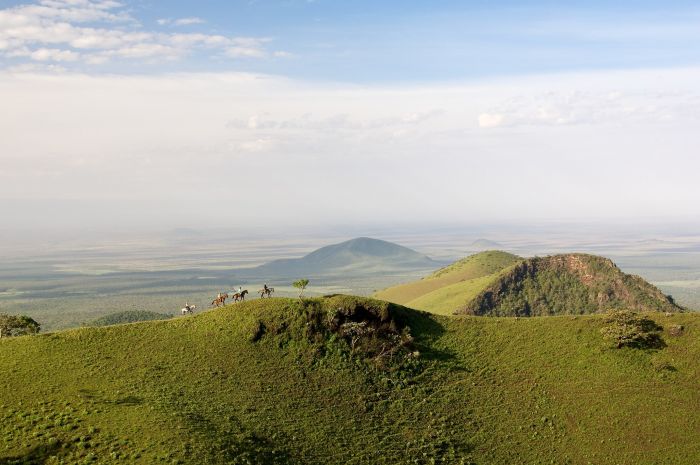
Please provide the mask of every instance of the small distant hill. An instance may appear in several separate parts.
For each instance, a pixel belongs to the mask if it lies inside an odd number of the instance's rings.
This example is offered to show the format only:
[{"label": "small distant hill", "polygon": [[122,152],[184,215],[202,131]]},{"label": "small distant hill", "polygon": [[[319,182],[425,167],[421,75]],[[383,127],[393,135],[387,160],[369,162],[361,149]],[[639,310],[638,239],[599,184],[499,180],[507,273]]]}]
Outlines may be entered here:
[{"label": "small distant hill", "polygon": [[99,318],[88,324],[88,326],[109,326],[118,324],[131,323],[145,321],[163,320],[172,318],[172,315],[168,314],[163,314],[155,312],[138,310],[131,310],[129,311],[124,311],[112,313]]},{"label": "small distant hill", "polygon": [[456,310],[464,305],[494,279],[497,273],[523,259],[507,252],[491,250],[472,255],[441,269],[418,281],[396,286],[377,292],[375,297],[380,299],[439,314],[452,314]]},{"label": "small distant hill", "polygon": [[625,274],[610,259],[586,254],[563,254],[524,260],[505,270],[457,312],[474,315],[503,316],[531,316],[599,313],[614,309],[623,309],[641,311],[659,311],[672,312],[682,310],[670,297],[665,295],[657,288],[638,276]]},{"label": "small distant hill", "polygon": [[496,249],[502,248],[502,245],[499,243],[491,240],[480,238],[471,243],[471,249],[483,250]]},{"label": "small distant hill", "polygon": [[395,271],[428,269],[436,267],[436,262],[426,256],[406,247],[387,241],[363,237],[350,240],[321,248],[301,258],[276,260],[251,270],[258,274],[269,276],[295,277],[310,275],[323,275],[357,273],[368,274]]}]

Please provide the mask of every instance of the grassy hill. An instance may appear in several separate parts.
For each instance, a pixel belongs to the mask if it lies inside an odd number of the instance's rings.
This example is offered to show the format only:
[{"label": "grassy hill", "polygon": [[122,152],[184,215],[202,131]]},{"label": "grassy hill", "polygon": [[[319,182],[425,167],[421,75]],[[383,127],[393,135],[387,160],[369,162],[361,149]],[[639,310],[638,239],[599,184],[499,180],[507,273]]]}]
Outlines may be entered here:
[{"label": "grassy hill", "polygon": [[[651,315],[662,327],[666,347],[660,350],[612,349],[600,336],[604,320],[599,316],[528,319],[436,316],[372,300],[340,297],[304,300],[274,299],[245,302],[191,317],[97,328],[87,328],[38,336],[0,339],[0,464],[30,463],[335,464],[463,463],[468,464],[534,463],[608,464],[697,463],[700,458],[700,391],[696,390],[700,379],[700,314]],[[350,328],[375,330],[354,345]]]},{"label": "grassy hill", "polygon": [[441,269],[421,280],[389,288],[376,293],[375,297],[381,299],[434,313],[447,315],[464,306],[470,299],[474,297],[494,279],[497,273],[522,259],[510,253],[499,251],[487,251],[472,255]]},{"label": "grassy hill", "polygon": [[169,319],[173,317],[173,315],[141,310],[126,310],[128,311],[115,312],[96,319],[89,323],[88,326],[108,326],[118,324],[131,323],[144,321],[148,321]]},{"label": "grassy hill", "polygon": [[253,275],[280,277],[292,277],[341,274],[363,274],[382,273],[388,271],[426,269],[434,268],[437,264],[433,260],[409,248],[383,240],[362,237],[323,247],[300,258],[275,260],[249,271]]},{"label": "grassy hill", "polygon": [[682,309],[657,288],[638,276],[625,274],[608,258],[585,254],[563,254],[544,257],[537,257],[524,260],[504,270],[475,297],[463,306],[459,312],[475,315],[504,316],[529,316],[598,313],[614,309],[625,309],[641,311],[655,311],[674,312]]}]

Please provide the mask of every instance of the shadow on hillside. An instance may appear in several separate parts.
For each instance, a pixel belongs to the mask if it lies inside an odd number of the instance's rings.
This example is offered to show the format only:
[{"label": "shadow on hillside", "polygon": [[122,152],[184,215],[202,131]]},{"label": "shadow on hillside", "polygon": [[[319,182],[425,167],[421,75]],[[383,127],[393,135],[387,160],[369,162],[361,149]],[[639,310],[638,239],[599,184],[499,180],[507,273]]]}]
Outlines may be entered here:
[{"label": "shadow on hillside", "polygon": [[289,465],[295,463],[290,454],[276,443],[257,432],[251,431],[244,427],[239,419],[231,414],[227,416],[227,423],[217,422],[198,412],[191,411],[186,413],[182,417],[190,430],[195,434],[204,436],[209,446],[209,453],[214,463],[219,463],[223,458],[225,463],[243,463],[273,465]]},{"label": "shadow on hillside", "polygon": [[116,399],[108,399],[100,392],[96,390],[83,388],[78,390],[81,397],[85,399],[105,404],[132,406],[143,404],[143,398],[134,395],[130,395]]},{"label": "shadow on hillside", "polygon": [[38,446],[32,449],[25,454],[11,457],[0,458],[0,465],[39,465],[47,463],[50,458],[57,455],[62,447],[62,443],[56,442],[55,444]]},{"label": "shadow on hillside", "polygon": [[143,399],[140,397],[131,395],[112,401],[113,404],[118,405],[125,405],[130,406],[139,405],[143,403]]},{"label": "shadow on hillside", "polygon": [[400,319],[410,326],[412,334],[414,338],[414,346],[420,351],[422,359],[443,362],[455,362],[457,357],[454,351],[439,348],[435,345],[446,332],[445,328],[432,314],[399,306],[396,306],[394,310]]}]

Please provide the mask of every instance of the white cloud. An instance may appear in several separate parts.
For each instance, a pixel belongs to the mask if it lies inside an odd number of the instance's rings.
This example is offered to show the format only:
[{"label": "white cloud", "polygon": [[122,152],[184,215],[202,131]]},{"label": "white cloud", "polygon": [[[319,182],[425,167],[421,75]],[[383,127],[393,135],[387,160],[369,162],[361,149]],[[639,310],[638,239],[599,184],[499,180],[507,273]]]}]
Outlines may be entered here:
[{"label": "white cloud", "polygon": [[75,61],[80,58],[80,54],[69,50],[50,49],[42,48],[33,51],[30,55],[31,59],[39,61],[54,61],[58,62],[69,61]]},{"label": "white cloud", "polygon": [[181,18],[174,21],[173,22],[174,25],[179,26],[198,24],[204,24],[206,21],[200,18],[196,17],[188,17],[186,18]]},{"label": "white cloud", "polygon": [[174,19],[166,18],[156,19],[157,24],[162,25],[183,26],[199,24],[204,24],[207,22],[203,19],[198,17],[188,17],[184,18]]},{"label": "white cloud", "polygon": [[[106,0],[42,0],[38,3],[21,5],[0,10],[0,55],[13,58],[24,57],[31,60],[63,62],[76,62],[92,65],[102,64],[113,59],[132,60],[172,60],[182,58],[196,51],[204,50],[213,55],[235,57],[261,58],[269,55],[265,46],[271,39],[250,37],[230,37],[217,34],[183,34],[142,30],[123,4]],[[205,23],[201,18],[190,17],[175,19],[160,19],[157,23],[180,26]]]},{"label": "white cloud", "polygon": [[[157,204],[160,227],[176,216],[198,224],[249,223],[265,218],[283,221],[390,221],[420,216],[420,221],[452,221],[539,216],[595,217],[688,215],[700,202],[700,189],[697,185],[700,106],[700,68],[542,76],[492,82],[406,86],[366,87],[304,82],[253,74],[211,74],[140,76],[47,75],[38,73],[0,72],[0,126],[4,131],[0,143],[0,197],[11,209],[5,214],[19,224],[24,212],[7,199],[18,199],[95,201],[94,214],[117,221],[128,208],[129,217],[149,221]],[[236,218],[221,213],[229,208]],[[498,132],[483,128],[498,125]]]},{"label": "white cloud", "polygon": [[235,58],[261,58],[267,56],[267,52],[264,47],[265,43],[269,42],[272,39],[265,38],[239,37],[241,38],[235,38],[225,52],[228,57]]},{"label": "white cloud", "polygon": [[484,128],[491,128],[500,126],[505,122],[505,118],[502,114],[490,113],[483,113],[478,116],[478,123],[479,127]]},{"label": "white cloud", "polygon": [[232,149],[235,151],[238,150],[245,152],[255,153],[269,151],[275,147],[275,143],[272,139],[266,138],[260,138],[252,140],[244,141],[238,144],[233,145]]},{"label": "white cloud", "polygon": [[486,128],[500,127],[581,125],[610,123],[655,122],[668,121],[679,117],[678,110],[692,104],[692,91],[666,92],[661,95],[651,93],[646,89],[633,89],[628,83],[626,91],[593,88],[585,90],[554,89],[513,96],[502,100],[478,117],[479,127]]}]

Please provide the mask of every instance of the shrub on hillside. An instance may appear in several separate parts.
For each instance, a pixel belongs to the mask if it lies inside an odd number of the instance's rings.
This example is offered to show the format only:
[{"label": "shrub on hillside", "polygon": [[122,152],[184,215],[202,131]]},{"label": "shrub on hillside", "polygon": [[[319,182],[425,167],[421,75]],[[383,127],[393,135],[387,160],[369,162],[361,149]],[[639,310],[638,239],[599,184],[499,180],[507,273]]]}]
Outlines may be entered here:
[{"label": "shrub on hillside", "polygon": [[610,341],[617,348],[627,347],[647,349],[652,348],[661,348],[666,346],[660,336],[660,332],[663,328],[650,319],[628,310],[621,310],[609,313],[605,319],[606,326],[601,329],[604,338]]},{"label": "shrub on hillside", "polygon": [[296,309],[288,317],[276,317],[255,321],[249,332],[248,341],[255,343],[269,336],[276,338],[278,344],[285,345],[295,340],[304,344],[311,344],[314,353],[340,352],[354,359],[370,360],[379,366],[385,367],[396,362],[416,358],[412,348],[413,339],[410,333],[410,329],[392,310],[393,305],[382,301],[351,296],[336,295],[317,299],[303,299],[292,304]]},{"label": "shrub on hillside", "polygon": [[410,328],[395,318],[391,311],[391,304],[383,301],[346,296],[335,296],[325,300],[326,326],[333,333],[342,337],[348,345],[352,355],[360,354],[364,357],[372,359],[381,364],[398,356],[408,355],[413,342],[410,332]]},{"label": "shrub on hillside", "polygon": [[682,325],[674,324],[676,325],[671,325],[668,330],[669,334],[674,337],[679,337],[683,335],[685,329],[683,325]]},{"label": "shrub on hillside", "polygon": [[97,319],[88,325],[91,326],[109,326],[119,324],[168,319],[172,318],[172,315],[168,314],[163,314],[149,311],[139,310],[130,310],[126,311],[116,312]]},{"label": "shrub on hillside", "polygon": [[30,317],[22,315],[14,315],[0,314],[0,337],[10,337],[22,335],[35,334],[40,331],[40,325]]}]

